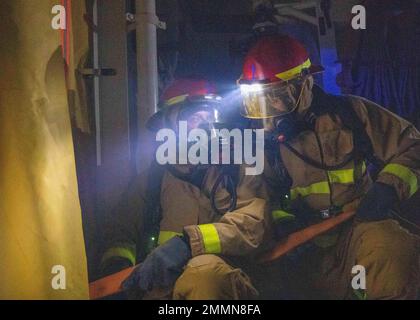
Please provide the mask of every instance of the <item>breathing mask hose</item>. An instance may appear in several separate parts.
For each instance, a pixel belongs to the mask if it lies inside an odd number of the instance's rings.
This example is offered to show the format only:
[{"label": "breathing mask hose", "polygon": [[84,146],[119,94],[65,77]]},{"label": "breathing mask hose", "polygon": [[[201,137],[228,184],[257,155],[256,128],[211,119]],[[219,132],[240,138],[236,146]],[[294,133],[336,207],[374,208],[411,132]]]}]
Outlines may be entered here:
[{"label": "breathing mask hose", "polygon": [[[222,215],[226,212],[232,211],[236,209],[237,201],[237,195],[235,179],[233,170],[237,166],[233,165],[224,165],[221,173],[216,180],[212,188],[210,195],[210,199],[212,208],[217,214]],[[222,183],[223,183],[226,189],[230,196],[230,201],[228,209],[223,213],[217,206],[215,197],[218,190]]]},{"label": "breathing mask hose", "polygon": [[[226,212],[235,210],[237,203],[237,193],[236,189],[237,185],[239,170],[239,166],[231,163],[229,164],[221,164],[220,173],[215,182],[211,190],[210,195],[210,200],[213,211],[220,215],[222,215]],[[230,196],[230,202],[227,210],[220,210],[217,205],[216,200],[216,194],[218,189],[224,187]],[[233,145],[229,143],[229,138],[222,136],[217,136],[212,138],[218,140],[219,152],[218,154],[221,155],[226,151],[226,146],[230,147],[229,148],[229,152],[231,153],[229,158],[233,160]],[[219,122],[218,129],[230,127],[226,124],[221,125]],[[219,163],[223,162],[222,158],[219,156]],[[211,141],[209,141],[209,150],[211,150]],[[210,156],[209,163],[212,161]],[[215,128],[215,125],[210,128]]]}]

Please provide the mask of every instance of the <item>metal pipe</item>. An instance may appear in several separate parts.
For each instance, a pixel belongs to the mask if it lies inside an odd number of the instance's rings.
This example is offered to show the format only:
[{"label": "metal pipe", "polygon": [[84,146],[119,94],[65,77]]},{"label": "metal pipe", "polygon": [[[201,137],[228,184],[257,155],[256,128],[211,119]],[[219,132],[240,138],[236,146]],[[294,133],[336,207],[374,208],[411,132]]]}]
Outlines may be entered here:
[{"label": "metal pipe", "polygon": [[[318,26],[318,21],[316,17],[310,15],[292,8],[288,7],[285,7],[278,10],[279,14],[279,16],[293,17],[297,19],[308,23],[312,25]],[[278,17],[276,14],[276,18],[278,21]]]},{"label": "metal pipe", "polygon": [[[100,109],[99,86],[99,77],[95,76],[93,79],[94,100],[95,120],[95,127],[96,149],[96,162],[97,166],[101,166],[102,161],[101,134],[101,116]],[[94,0],[93,5],[93,23],[95,27],[93,30],[93,69],[98,71],[99,67],[99,55],[98,34],[97,30],[98,22],[98,5],[97,0]]]},{"label": "metal pipe", "polygon": [[140,173],[146,171],[150,160],[150,151],[147,152],[148,141],[147,137],[151,135],[146,128],[147,121],[152,114],[156,112],[158,100],[158,78],[157,55],[157,35],[155,22],[159,20],[156,17],[156,9],[155,0],[136,0],[136,17],[137,71],[138,85],[137,98],[138,129],[137,166],[137,171]]},{"label": "metal pipe", "polygon": [[273,6],[277,9],[282,9],[285,7],[289,7],[294,9],[301,10],[311,8],[316,8],[318,4],[319,1],[308,1],[310,2],[298,3],[282,3],[276,4]]}]

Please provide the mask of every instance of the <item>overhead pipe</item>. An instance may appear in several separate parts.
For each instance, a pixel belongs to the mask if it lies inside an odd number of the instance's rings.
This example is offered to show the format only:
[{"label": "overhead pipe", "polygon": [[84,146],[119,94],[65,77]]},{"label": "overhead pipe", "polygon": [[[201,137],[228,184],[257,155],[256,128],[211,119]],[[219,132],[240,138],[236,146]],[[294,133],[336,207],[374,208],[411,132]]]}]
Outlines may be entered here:
[{"label": "overhead pipe", "polygon": [[150,134],[146,128],[146,124],[149,117],[157,111],[158,95],[158,77],[157,42],[157,25],[159,21],[156,16],[156,7],[155,0],[136,0],[136,33],[137,55],[137,116],[138,132],[137,155],[136,167],[139,174],[146,171],[150,162],[150,150],[148,153],[149,145]]},{"label": "overhead pipe", "polygon": [[[94,104],[95,120],[95,129],[96,161],[96,165],[99,167],[102,163],[102,150],[101,139],[102,135],[101,126],[100,98],[99,77],[93,77]],[[93,70],[99,70],[99,53],[98,34],[97,30],[98,22],[98,1],[94,0],[93,5],[93,24],[95,28],[93,28]]]},{"label": "overhead pipe", "polygon": [[307,1],[309,2],[293,3],[282,3],[276,4],[273,6],[277,9],[282,9],[285,7],[289,7],[298,10],[302,10],[311,8],[315,8],[318,4],[318,1]]},{"label": "overhead pipe", "polygon": [[297,19],[308,23],[315,26],[318,26],[318,19],[315,17],[308,14],[302,12],[296,9],[289,7],[282,7],[278,9],[279,15],[275,16],[277,20],[277,21],[281,22],[281,20],[280,20],[283,16],[296,18]]}]

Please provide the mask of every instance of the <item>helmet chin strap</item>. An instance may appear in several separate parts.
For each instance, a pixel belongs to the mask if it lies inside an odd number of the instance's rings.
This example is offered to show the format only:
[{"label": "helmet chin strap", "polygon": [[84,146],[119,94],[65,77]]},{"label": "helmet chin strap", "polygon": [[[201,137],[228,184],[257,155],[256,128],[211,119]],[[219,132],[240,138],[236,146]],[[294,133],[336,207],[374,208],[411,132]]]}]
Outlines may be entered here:
[{"label": "helmet chin strap", "polygon": [[[303,81],[298,99],[296,103],[296,108],[293,110],[295,111],[299,114],[303,116],[305,116],[306,111],[307,111],[311,104],[312,100],[312,92],[311,90],[313,86],[313,82],[309,77],[305,77],[304,81]],[[312,85],[311,86],[311,81],[312,81]]]},{"label": "helmet chin strap", "polygon": [[308,79],[305,77],[304,81],[301,86],[300,91],[298,98],[296,102],[296,104],[293,111],[297,110],[301,101],[303,93],[304,88]]}]

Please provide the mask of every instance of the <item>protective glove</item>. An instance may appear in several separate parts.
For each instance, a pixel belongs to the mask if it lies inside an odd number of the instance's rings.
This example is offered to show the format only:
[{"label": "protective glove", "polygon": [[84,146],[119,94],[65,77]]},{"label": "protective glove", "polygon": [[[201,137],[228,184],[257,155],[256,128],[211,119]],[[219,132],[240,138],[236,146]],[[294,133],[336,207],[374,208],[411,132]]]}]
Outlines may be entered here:
[{"label": "protective glove", "polygon": [[356,218],[361,221],[377,221],[386,219],[390,216],[390,212],[393,207],[398,201],[398,197],[394,187],[380,182],[375,182],[364,197],[361,202],[357,210],[356,214]]},{"label": "protective glove", "polygon": [[153,250],[147,257],[144,262],[139,265],[122,284],[123,290],[135,289],[139,289],[143,291],[150,291],[155,288],[165,288],[173,286],[182,272],[184,267],[191,258],[191,250],[187,241],[181,237],[177,236],[167,241],[167,242]]}]

